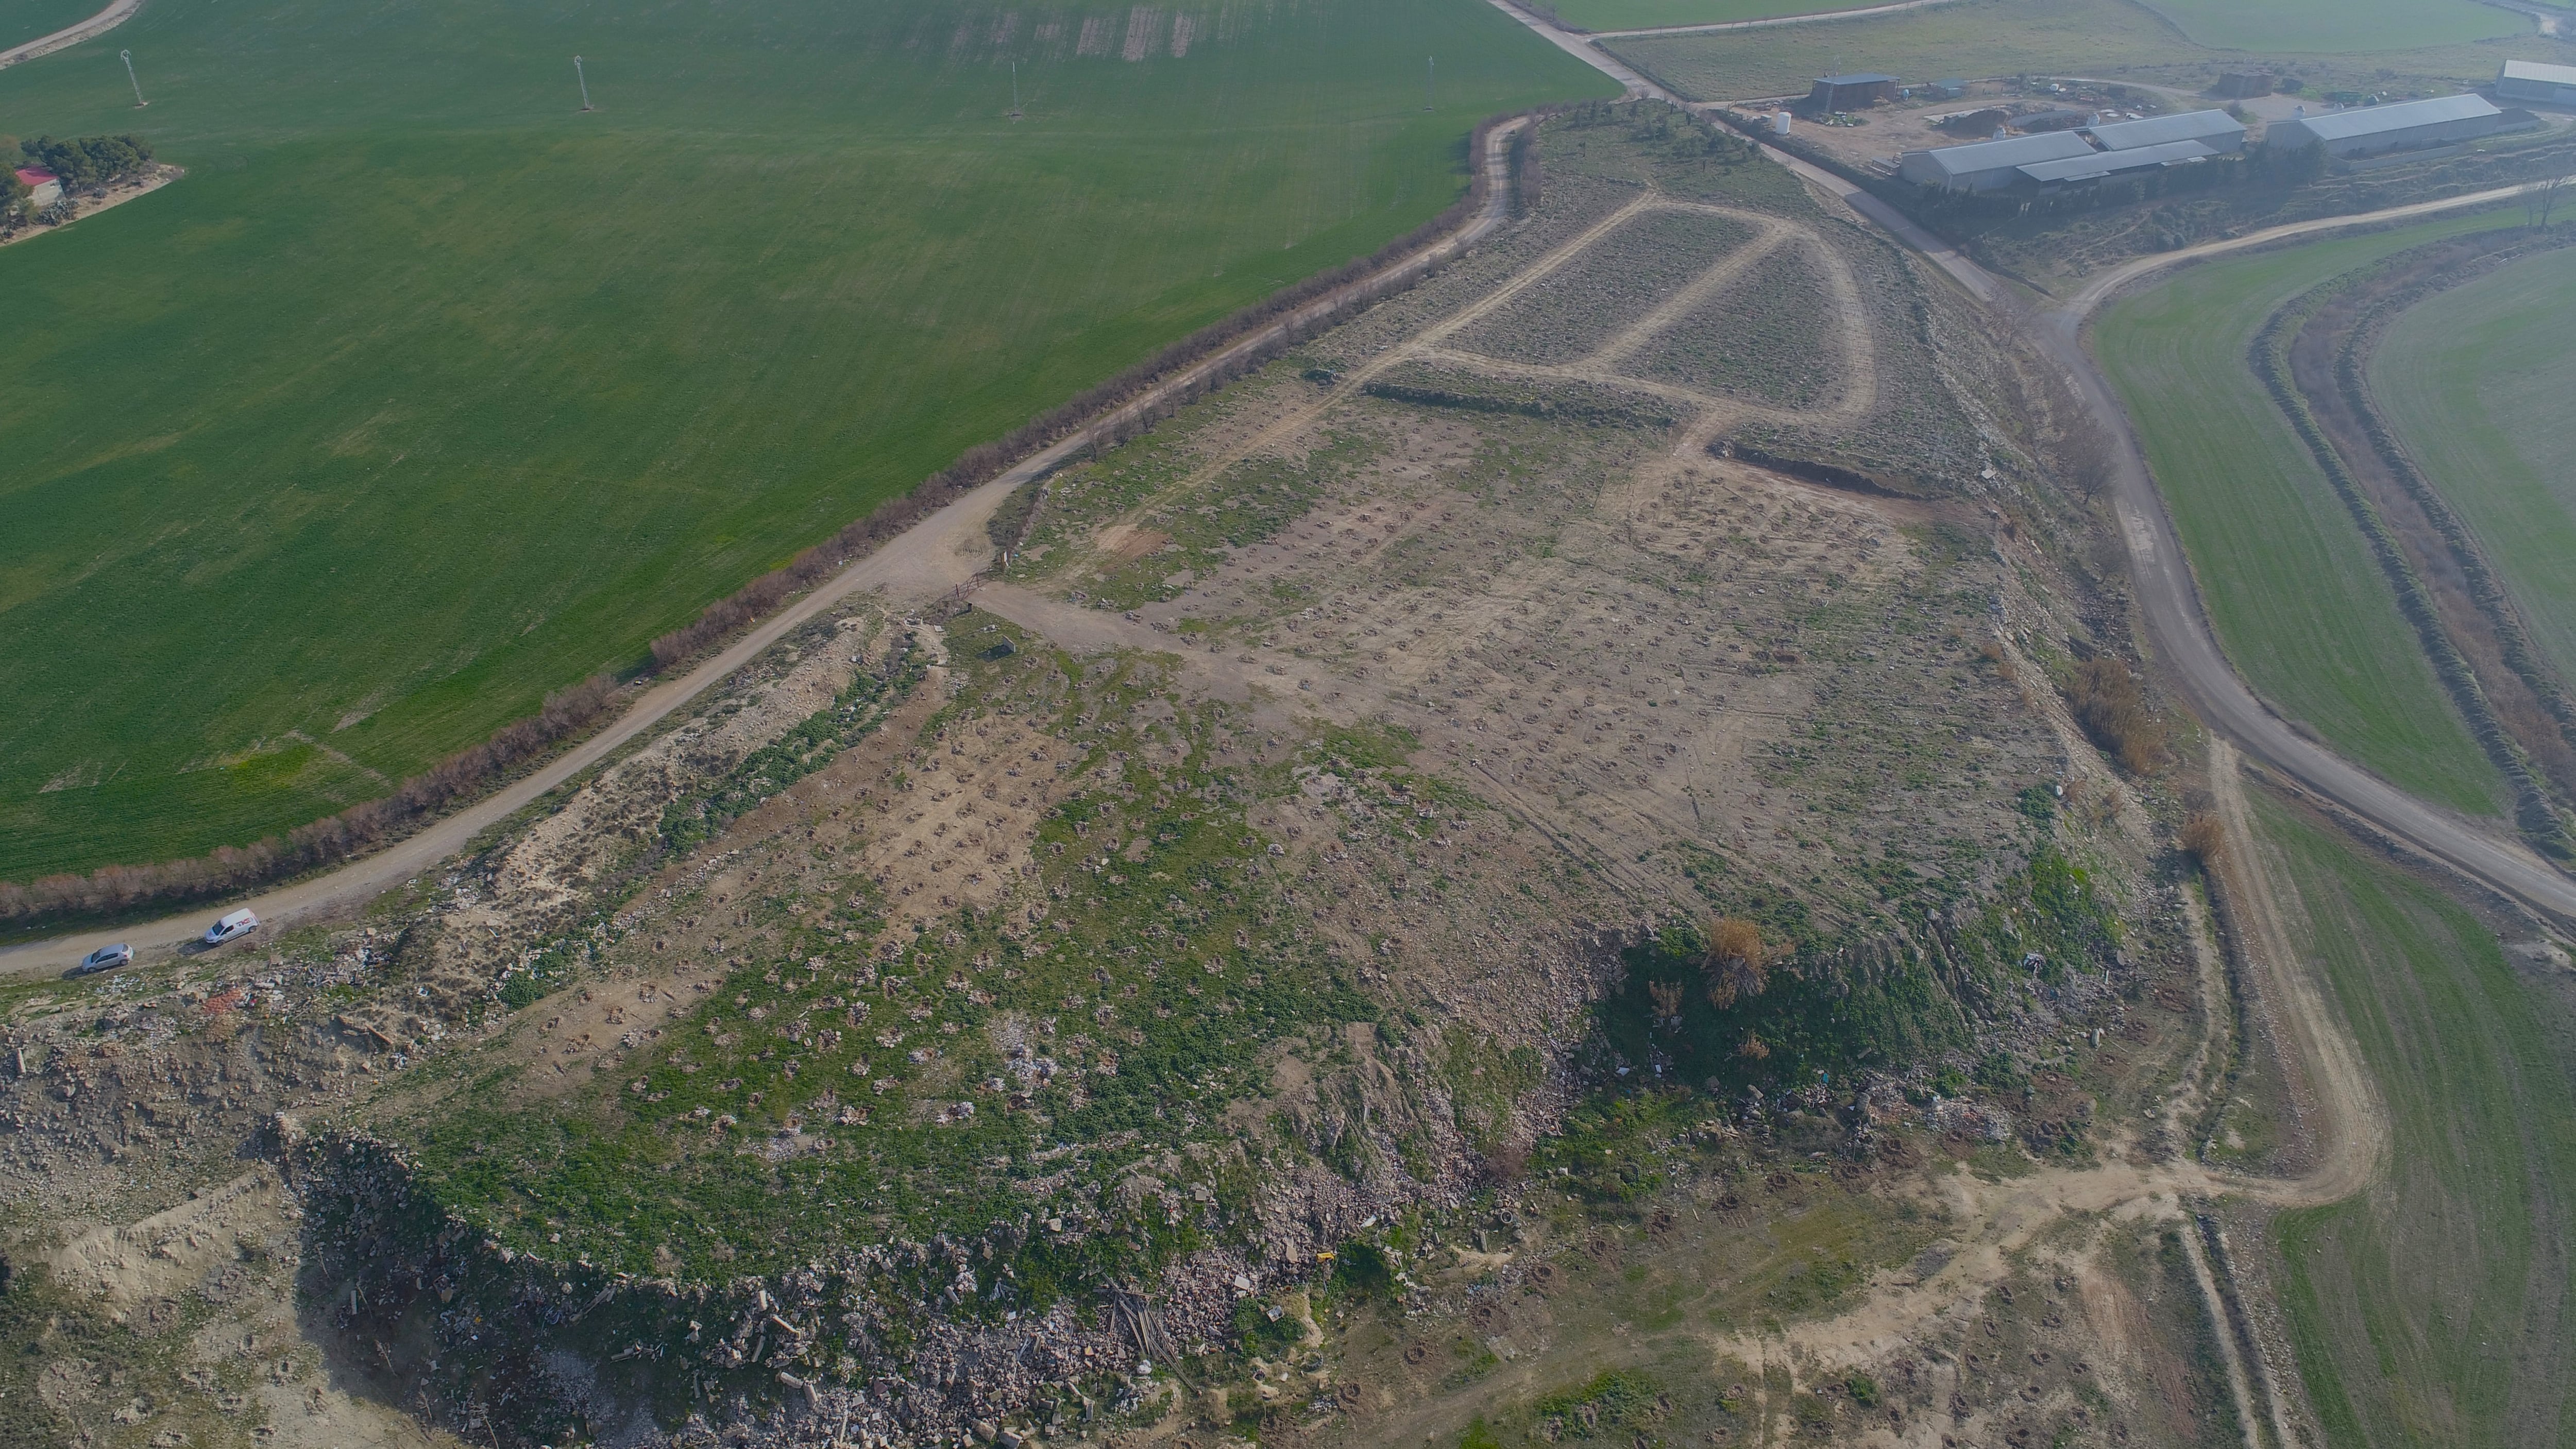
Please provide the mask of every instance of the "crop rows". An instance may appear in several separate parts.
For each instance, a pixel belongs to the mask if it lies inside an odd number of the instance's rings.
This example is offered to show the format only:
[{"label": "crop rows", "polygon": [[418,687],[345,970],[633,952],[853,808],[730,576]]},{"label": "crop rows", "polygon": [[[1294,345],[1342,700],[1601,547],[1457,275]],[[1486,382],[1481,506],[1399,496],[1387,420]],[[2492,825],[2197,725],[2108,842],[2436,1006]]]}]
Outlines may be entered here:
[{"label": "crop rows", "polygon": [[1766,256],[1737,281],[1657,336],[1631,359],[1626,370],[1638,376],[1785,407],[1816,407],[1829,402],[1839,388],[1846,363],[1826,325],[1828,301],[1815,262],[1803,247],[1790,246]]},{"label": "crop rows", "polygon": [[1591,247],[1577,262],[1550,275],[1518,298],[1460,332],[1455,340],[1462,348],[1501,358],[1549,364],[1572,362],[1591,354],[1752,237],[1746,226],[1723,218],[1684,212],[1655,212],[1631,220]]}]

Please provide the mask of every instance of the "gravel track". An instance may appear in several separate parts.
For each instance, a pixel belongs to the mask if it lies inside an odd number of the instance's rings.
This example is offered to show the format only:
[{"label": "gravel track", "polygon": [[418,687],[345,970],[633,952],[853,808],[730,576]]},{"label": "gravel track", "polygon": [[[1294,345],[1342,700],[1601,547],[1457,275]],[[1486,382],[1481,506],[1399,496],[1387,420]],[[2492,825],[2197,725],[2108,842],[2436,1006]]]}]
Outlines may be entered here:
[{"label": "gravel track", "polygon": [[115,28],[139,11],[143,0],[114,0],[104,10],[74,25],[4,51],[0,51],[0,69],[82,43]]}]

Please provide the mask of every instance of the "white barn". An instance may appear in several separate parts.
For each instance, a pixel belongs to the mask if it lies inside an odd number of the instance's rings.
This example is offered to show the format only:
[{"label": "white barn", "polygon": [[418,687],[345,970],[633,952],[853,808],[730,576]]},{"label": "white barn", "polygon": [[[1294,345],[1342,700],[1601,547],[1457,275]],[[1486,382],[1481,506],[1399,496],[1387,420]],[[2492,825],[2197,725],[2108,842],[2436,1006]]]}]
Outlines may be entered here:
[{"label": "white barn", "polygon": [[2294,151],[2318,144],[2335,157],[2358,157],[2478,139],[2505,129],[2509,123],[2500,109],[2479,95],[2465,94],[2329,112],[2271,123],[2265,136],[2266,145]]},{"label": "white barn", "polygon": [[2507,60],[2501,66],[2494,93],[2500,100],[2576,108],[2576,67],[2521,60]]}]

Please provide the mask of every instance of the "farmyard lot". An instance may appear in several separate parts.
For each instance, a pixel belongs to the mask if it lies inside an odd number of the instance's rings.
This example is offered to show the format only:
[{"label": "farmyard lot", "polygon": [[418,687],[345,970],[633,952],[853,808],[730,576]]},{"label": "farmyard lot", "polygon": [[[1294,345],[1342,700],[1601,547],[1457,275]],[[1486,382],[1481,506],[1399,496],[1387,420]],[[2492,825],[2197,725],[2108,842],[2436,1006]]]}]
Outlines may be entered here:
[{"label": "farmyard lot", "polygon": [[[547,689],[639,659],[644,641],[984,439],[1283,283],[1366,252],[1445,207],[1466,184],[1465,131],[1490,112],[1604,91],[1606,83],[1476,0],[1351,0],[1158,8],[923,4],[376,6],[160,0],[105,41],[0,73],[0,131],[142,131],[190,176],[166,192],[0,254],[13,322],[1,347],[0,650],[0,879],[194,853],[327,814],[530,710]],[[153,106],[133,111],[116,49],[132,48]],[[598,111],[579,113],[572,55],[584,55]],[[1008,119],[1015,59],[1025,120]]]}]

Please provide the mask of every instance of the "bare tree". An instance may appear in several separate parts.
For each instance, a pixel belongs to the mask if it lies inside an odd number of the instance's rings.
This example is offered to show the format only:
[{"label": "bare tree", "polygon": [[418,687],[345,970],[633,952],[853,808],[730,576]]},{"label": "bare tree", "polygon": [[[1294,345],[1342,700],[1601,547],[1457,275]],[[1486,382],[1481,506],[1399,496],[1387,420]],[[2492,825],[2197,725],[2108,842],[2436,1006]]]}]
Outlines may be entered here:
[{"label": "bare tree", "polygon": [[2531,183],[2523,189],[2523,202],[2528,223],[2536,229],[2545,229],[2549,226],[2552,213],[2574,178],[2561,174]]}]

